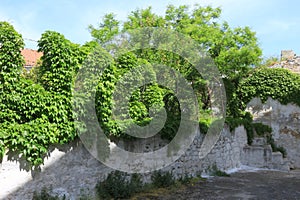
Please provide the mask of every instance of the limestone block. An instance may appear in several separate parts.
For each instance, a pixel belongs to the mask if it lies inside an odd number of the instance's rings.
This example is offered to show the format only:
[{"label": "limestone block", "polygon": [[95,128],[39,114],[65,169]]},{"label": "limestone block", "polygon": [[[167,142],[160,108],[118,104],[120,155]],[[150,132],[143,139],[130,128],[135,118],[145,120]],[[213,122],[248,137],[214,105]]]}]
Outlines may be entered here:
[{"label": "limestone block", "polygon": [[272,152],[272,163],[283,164],[283,157],[281,153],[282,152]]},{"label": "limestone block", "polygon": [[293,50],[282,50],[281,53],[281,60],[286,60],[294,58],[295,54]]},{"label": "limestone block", "polygon": [[256,137],[254,138],[253,139],[252,146],[262,146],[266,144],[266,139],[263,137]]}]

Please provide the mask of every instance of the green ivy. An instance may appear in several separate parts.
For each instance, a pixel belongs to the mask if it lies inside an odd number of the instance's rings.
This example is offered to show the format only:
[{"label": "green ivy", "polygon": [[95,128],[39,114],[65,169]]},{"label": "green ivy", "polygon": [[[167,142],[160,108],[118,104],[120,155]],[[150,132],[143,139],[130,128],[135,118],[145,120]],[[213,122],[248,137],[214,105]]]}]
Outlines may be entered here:
[{"label": "green ivy", "polygon": [[23,58],[20,52],[24,45],[21,35],[16,32],[12,26],[5,22],[1,22],[0,25],[0,89],[0,157],[1,159],[6,151],[11,151],[17,153],[22,158],[26,159],[31,167],[37,166],[43,163],[43,159],[47,154],[50,145],[57,144],[63,144],[73,140],[77,136],[72,111],[72,90],[75,74],[86,53],[77,45],[73,44],[58,33],[48,31],[44,34],[39,42],[39,50],[43,52],[42,62],[38,74],[42,75],[38,81],[42,84],[37,84],[32,81],[21,76],[21,72],[24,64]]},{"label": "green ivy", "polygon": [[21,73],[22,67],[25,63],[22,54],[21,56],[21,51],[24,47],[24,43],[21,34],[17,33],[12,25],[11,25],[7,22],[0,22],[0,84],[6,86],[14,82],[17,82]]},{"label": "green ivy", "polygon": [[270,97],[277,100],[283,104],[294,103],[300,106],[300,76],[286,69],[278,68],[258,68],[251,73],[249,77],[245,79],[241,82],[237,93],[242,103],[243,103],[241,108],[244,110],[246,108],[246,104],[251,101],[255,97],[259,97],[264,102]]},{"label": "green ivy", "polygon": [[[133,53],[127,53],[116,59],[115,62],[110,63],[104,70],[97,87],[96,100],[96,107],[98,119],[103,129],[107,136],[120,137],[128,138],[129,137],[125,132],[126,128],[133,124],[145,125],[149,123],[150,120],[149,109],[156,107],[156,109],[151,111],[158,112],[164,104],[163,101],[163,96],[165,89],[161,88],[156,84],[152,83],[138,88],[130,96],[123,96],[119,99],[115,99],[114,104],[120,105],[120,109],[127,109],[127,105],[123,105],[123,98],[129,98],[129,115],[131,119],[128,122],[128,115],[124,116],[124,122],[122,119],[116,120],[112,118],[113,99],[114,90],[117,82],[126,81],[122,84],[127,85],[125,88],[131,87],[132,84],[143,85],[137,81],[136,76],[140,73],[137,68],[139,65],[148,65],[151,69],[151,66],[145,60],[137,58]],[[125,73],[134,68],[137,69],[136,71],[135,77],[129,77],[125,80],[121,79]],[[120,95],[127,94],[127,91],[119,91]],[[120,110],[124,113],[126,113],[126,110]],[[152,76],[154,79],[154,72],[152,72]]]}]

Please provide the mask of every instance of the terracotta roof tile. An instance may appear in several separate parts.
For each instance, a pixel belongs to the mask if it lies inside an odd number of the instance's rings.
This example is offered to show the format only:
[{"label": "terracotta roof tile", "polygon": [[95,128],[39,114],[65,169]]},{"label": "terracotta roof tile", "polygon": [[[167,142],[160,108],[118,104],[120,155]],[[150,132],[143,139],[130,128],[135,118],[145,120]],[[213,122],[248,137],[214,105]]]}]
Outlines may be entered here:
[{"label": "terracotta roof tile", "polygon": [[24,49],[20,51],[23,56],[25,61],[25,66],[36,66],[38,59],[40,59],[40,57],[44,54],[35,50],[29,49]]}]

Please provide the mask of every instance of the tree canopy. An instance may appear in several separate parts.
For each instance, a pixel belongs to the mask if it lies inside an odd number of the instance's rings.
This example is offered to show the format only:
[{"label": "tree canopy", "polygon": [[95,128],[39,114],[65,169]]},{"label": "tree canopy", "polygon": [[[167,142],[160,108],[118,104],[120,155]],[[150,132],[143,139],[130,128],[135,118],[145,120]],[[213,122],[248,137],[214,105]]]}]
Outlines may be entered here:
[{"label": "tree canopy", "polygon": [[243,27],[231,28],[227,22],[220,22],[221,8],[204,7],[197,5],[192,8],[185,6],[177,6],[169,5],[166,10],[164,16],[160,16],[154,13],[150,7],[143,9],[138,9],[131,12],[123,24],[116,19],[113,14],[109,14],[105,15],[99,27],[89,26],[93,38],[97,41],[101,41],[102,44],[108,41],[114,36],[122,32],[143,27],[161,27],[174,30],[178,32],[189,36],[203,46],[203,48],[207,50],[222,74],[229,78],[244,74],[250,70],[254,66],[259,64],[261,60],[262,51],[259,46],[255,33],[248,27]]}]

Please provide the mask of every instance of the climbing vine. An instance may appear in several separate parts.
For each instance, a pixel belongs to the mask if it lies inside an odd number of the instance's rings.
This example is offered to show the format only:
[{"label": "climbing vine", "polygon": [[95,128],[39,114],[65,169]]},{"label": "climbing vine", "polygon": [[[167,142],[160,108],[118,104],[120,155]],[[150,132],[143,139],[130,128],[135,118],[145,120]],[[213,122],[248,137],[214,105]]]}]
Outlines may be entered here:
[{"label": "climbing vine", "polygon": [[24,62],[23,58],[20,52],[24,45],[21,35],[16,32],[12,26],[5,22],[1,22],[0,25],[0,82],[0,158],[2,158],[6,151],[11,151],[19,154],[16,159],[23,158],[27,160],[30,168],[37,166],[43,163],[43,159],[47,154],[50,145],[57,144],[63,144],[72,140],[77,136],[74,127],[74,122],[72,114],[71,90],[75,73],[84,56],[84,52],[80,50],[79,46],[73,44],[58,33],[52,32],[46,32],[39,42],[40,51],[43,51],[42,61],[39,74],[41,74],[41,84],[37,84],[32,81],[21,76],[21,72]]},{"label": "climbing vine", "polygon": [[244,110],[247,103],[251,101],[255,97],[259,97],[264,102],[270,97],[277,100],[283,104],[294,103],[300,106],[300,98],[299,100],[300,92],[300,76],[286,69],[278,68],[258,68],[253,71],[248,78],[244,79],[240,84],[238,91],[238,97],[241,99],[242,105],[241,109]]}]

